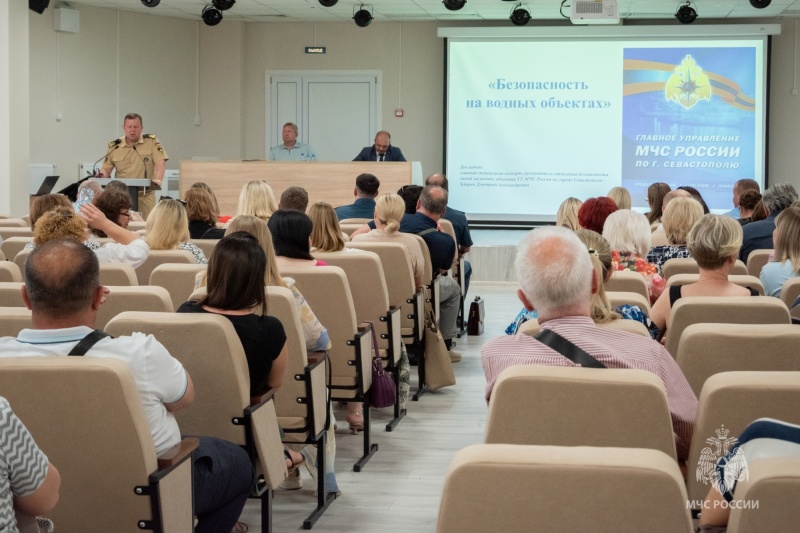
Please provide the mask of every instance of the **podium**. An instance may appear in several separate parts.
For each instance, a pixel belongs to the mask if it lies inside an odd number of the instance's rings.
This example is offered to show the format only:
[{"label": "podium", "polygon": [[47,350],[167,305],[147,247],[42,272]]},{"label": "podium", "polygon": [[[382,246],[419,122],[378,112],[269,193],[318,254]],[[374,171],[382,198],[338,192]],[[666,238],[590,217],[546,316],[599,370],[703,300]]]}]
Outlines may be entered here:
[{"label": "podium", "polygon": [[133,211],[139,211],[138,204],[138,190],[149,188],[156,190],[160,188],[153,184],[150,179],[128,178],[91,178],[91,181],[98,183],[104,188],[112,181],[119,181],[128,187],[129,194],[131,198]]}]

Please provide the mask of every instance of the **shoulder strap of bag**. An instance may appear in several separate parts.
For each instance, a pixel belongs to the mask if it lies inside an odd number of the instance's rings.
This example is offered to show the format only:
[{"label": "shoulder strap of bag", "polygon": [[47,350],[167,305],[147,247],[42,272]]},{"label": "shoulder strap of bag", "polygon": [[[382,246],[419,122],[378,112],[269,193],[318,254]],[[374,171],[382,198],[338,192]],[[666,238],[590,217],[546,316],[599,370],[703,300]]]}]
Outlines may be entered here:
[{"label": "shoulder strap of bag", "polygon": [[429,228],[415,234],[421,237],[430,233],[438,231],[438,229],[436,228]]},{"label": "shoulder strap of bag", "polygon": [[560,353],[563,356],[584,368],[608,368],[589,354],[562,336],[551,330],[547,329],[543,329],[535,338],[540,342]]},{"label": "shoulder strap of bag", "polygon": [[67,355],[70,356],[83,356],[98,342],[104,338],[111,336],[103,331],[95,329],[84,337]]}]

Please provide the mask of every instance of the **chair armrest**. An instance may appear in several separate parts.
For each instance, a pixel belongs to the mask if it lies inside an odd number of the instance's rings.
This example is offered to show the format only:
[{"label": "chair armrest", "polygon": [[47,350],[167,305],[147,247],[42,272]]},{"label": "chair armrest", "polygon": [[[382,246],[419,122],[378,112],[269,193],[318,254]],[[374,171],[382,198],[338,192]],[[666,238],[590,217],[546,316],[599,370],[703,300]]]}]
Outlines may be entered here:
[{"label": "chair armrest", "polygon": [[270,389],[261,395],[251,397],[249,406],[251,409],[251,411],[259,408],[260,406],[273,399],[275,393],[275,389]]},{"label": "chair armrest", "polygon": [[199,444],[199,439],[195,437],[186,437],[179,443],[162,453],[157,459],[157,463],[159,471],[157,476],[160,478],[189,457],[194,450],[198,448]]},{"label": "chair armrest", "polygon": [[372,379],[372,342],[371,338],[372,328],[371,323],[365,322],[358,325],[353,341],[347,341],[354,346],[355,352],[355,364],[358,369],[360,393],[366,394],[371,387]]},{"label": "chair armrest", "polygon": [[401,308],[396,306],[391,306],[386,314],[380,318],[381,322],[387,322],[387,335],[381,335],[381,337],[387,339],[391,354],[387,354],[387,359],[389,359],[388,355],[391,355],[391,360],[390,362],[393,366],[398,364],[401,358],[401,346],[402,342],[401,329],[402,328],[401,321],[402,321]]},{"label": "chair armrest", "polygon": [[310,367],[314,367],[318,365],[325,360],[328,355],[327,352],[321,351],[312,352],[307,354],[308,366]]}]

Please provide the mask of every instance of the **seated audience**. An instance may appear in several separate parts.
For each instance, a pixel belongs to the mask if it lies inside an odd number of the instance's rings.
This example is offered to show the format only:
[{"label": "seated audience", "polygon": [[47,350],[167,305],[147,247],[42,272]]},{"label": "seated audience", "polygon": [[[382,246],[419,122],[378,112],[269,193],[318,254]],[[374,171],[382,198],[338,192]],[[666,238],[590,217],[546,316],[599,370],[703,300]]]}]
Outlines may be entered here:
[{"label": "seated audience", "polygon": [[607,196],[612,199],[619,209],[631,209],[632,202],[630,192],[626,188],[619,186],[621,187],[613,187],[609,192]]},{"label": "seated audience", "polygon": [[240,193],[237,212],[237,216],[244,215],[250,215],[258,217],[267,222],[272,214],[277,211],[277,207],[272,188],[266,182],[259,180],[253,180],[243,186]]},{"label": "seated audience", "polygon": [[188,219],[186,210],[181,202],[168,197],[162,197],[148,217],[146,224],[147,233],[144,239],[152,250],[182,250],[190,252],[197,264],[204,264],[208,262],[203,250],[190,242]]},{"label": "seated audience", "polygon": [[359,250],[345,247],[345,236],[341,229],[335,212],[332,206],[325,202],[318,202],[309,207],[307,215],[312,220],[311,245],[311,252],[317,251],[324,252],[338,252],[342,251],[351,252],[357,252]]},{"label": "seated audience", "polygon": [[[116,191],[128,195],[129,199],[132,197],[128,186],[121,181],[113,179],[107,183],[103,189],[103,192],[108,191]],[[130,220],[132,221],[143,222],[144,220],[138,211],[130,211]],[[129,205],[128,210],[132,205],[132,201]],[[95,198],[100,194],[99,193],[95,195]]]},{"label": "seated audience", "polygon": [[656,182],[649,186],[647,193],[647,199],[650,210],[646,215],[648,221],[653,229],[655,229],[661,221],[663,210],[663,198],[671,189],[668,184],[661,182]]},{"label": "seated audience", "polygon": [[[542,329],[552,331],[580,348],[609,368],[636,368],[653,372],[664,381],[675,434],[678,458],[683,460],[687,459],[697,407],[697,399],[673,357],[658,343],[650,339],[633,333],[597,327],[591,318],[592,295],[598,291],[599,284],[587,248],[572,231],[557,227],[543,227],[532,230],[523,240],[519,246],[515,262],[517,277],[521,287],[516,294],[528,310],[537,309]],[[558,366],[576,366],[573,362],[549,346],[528,335],[513,335],[491,339],[482,348],[481,356],[487,383],[485,396],[488,401],[497,378],[503,370],[514,365],[527,364]]]},{"label": "seated audience", "polygon": [[78,187],[76,196],[76,200],[73,204],[75,211],[79,212],[80,206],[86,203],[92,203],[95,196],[103,192],[102,186],[98,183],[90,179],[85,179]]},{"label": "seated audience", "polygon": [[631,270],[639,273],[645,278],[651,303],[655,302],[664,289],[666,282],[659,273],[656,265],[646,261],[647,254],[650,248],[651,233],[645,216],[632,210],[620,210],[610,215],[607,220],[602,235],[608,242],[612,250],[613,270]]},{"label": "seated audience", "polygon": [[196,182],[191,185],[191,188],[196,189],[201,189],[207,192],[211,197],[213,205],[213,211],[216,216],[220,217],[221,213],[216,195],[210,187],[204,182]]},{"label": "seated audience", "polygon": [[399,195],[392,193],[387,193],[377,199],[374,217],[375,228],[366,233],[360,234],[352,238],[352,242],[397,242],[405,245],[409,252],[414,270],[415,283],[418,288],[423,286],[424,263],[423,254],[418,241],[411,235],[399,231],[400,223],[404,213],[405,203]]},{"label": "seated audience", "polygon": [[187,213],[189,234],[191,239],[221,239],[224,235],[224,229],[216,227],[218,220],[212,196],[202,188],[191,188],[186,191],[184,198]]},{"label": "seated audience", "polygon": [[699,282],[685,285],[673,285],[661,295],[651,309],[651,319],[663,335],[669,326],[670,312],[675,302],[682,297],[701,296],[757,296],[758,292],[752,288],[745,288],[728,281],[728,276],[736,262],[742,238],[742,229],[737,221],[725,215],[708,215],[701,217],[688,234],[687,247],[691,257],[695,259],[699,268]]},{"label": "seated audience", "polygon": [[268,226],[271,233],[276,255],[276,262],[279,269],[290,268],[301,266],[328,266],[324,261],[315,259],[310,253],[310,238],[313,227],[312,221],[306,214],[291,210],[277,210],[269,220]]},{"label": "seated audience", "polygon": [[663,265],[670,259],[690,257],[686,244],[688,234],[695,222],[703,216],[703,210],[698,200],[691,198],[674,198],[665,210],[662,219],[662,223],[666,238],[669,244],[664,246],[653,246],[647,256],[647,261],[656,265],[661,275]]},{"label": "seated audience", "polygon": [[[725,213],[724,214],[733,218],[741,218],[741,196],[747,192],[755,192],[760,198],[760,186],[754,179],[741,179],[736,181],[732,189],[732,197],[733,209]],[[752,204],[751,207],[747,209],[752,209]]]},{"label": "seated audience", "polygon": [[662,202],[662,220],[654,226],[651,225],[651,247],[665,246],[669,246],[670,244],[663,226],[663,217],[669,204],[672,200],[680,197],[691,198],[691,193],[679,188],[668,192],[664,196]]},{"label": "seated audience", "polygon": [[15,511],[28,518],[47,513],[54,508],[59,499],[61,479],[57,469],[39,448],[22,421],[16,416],[7,400],[0,396],[0,495],[0,531],[17,533],[19,525],[15,518]]},{"label": "seated audience", "polygon": [[[110,184],[101,194],[94,196],[93,205],[110,221],[126,230],[133,215],[131,209],[132,204],[130,196],[127,191],[123,191],[117,188],[112,188]],[[96,236],[103,238],[109,237],[104,231],[93,228]]]},{"label": "seated audience", "polygon": [[[0,357],[39,357],[68,356],[88,335],[94,335],[97,313],[105,298],[106,288],[99,285],[99,264],[95,255],[83,245],[72,241],[56,240],[36,247],[27,260],[25,267],[25,284],[22,289],[22,298],[32,313],[33,328],[22,330],[17,337],[0,338]],[[194,387],[190,377],[181,364],[153,336],[137,333],[132,336],[95,338],[96,344],[86,347],[85,357],[108,357],[128,363],[141,398],[157,454],[162,454],[180,442],[181,435],[173,413],[190,406],[194,399]],[[255,473],[247,453],[237,445],[215,438],[200,436],[198,449],[193,453],[194,512],[199,521],[196,528],[197,533],[231,532],[255,483]],[[82,211],[93,206],[83,205]]]},{"label": "seated audience", "polygon": [[741,249],[739,253],[739,259],[746,263],[750,253],[757,249],[774,249],[772,234],[775,228],[775,219],[782,210],[788,207],[799,198],[792,184],[780,183],[770,187],[763,193],[762,200],[764,207],[769,214],[765,219],[749,223],[743,227],[743,240]]},{"label": "seated audience", "polygon": [[[741,470],[754,460],[769,458],[800,458],[800,426],[769,418],[761,418],[751,423],[738,438],[737,444],[731,447],[727,454],[719,459],[714,472],[715,478],[702,507],[699,519],[700,531],[725,531],[730,515],[730,510],[734,505],[736,480],[743,478]],[[724,483],[725,480],[735,480],[729,485]],[[720,529],[709,529],[715,527]]]},{"label": "seated audience", "polygon": [[606,219],[614,212],[618,209],[614,201],[607,197],[588,198],[580,207],[578,211],[578,221],[581,228],[588,229],[602,234]]},{"label": "seated audience", "polygon": [[[459,258],[470,252],[473,242],[469,228],[469,224],[465,213],[448,205],[443,218],[451,222],[455,235],[458,248],[458,254]],[[436,173],[427,177],[425,181],[425,186],[439,186],[449,193],[449,183],[445,175],[440,173]],[[463,294],[465,298],[467,294],[472,273],[472,267],[470,262],[465,257],[463,263],[464,272],[462,273],[463,283]]]},{"label": "seated audience", "polygon": [[358,218],[370,219],[374,216],[375,200],[378,194],[380,182],[376,176],[368,173],[364,173],[357,176],[354,191],[355,200],[353,204],[338,207],[335,209],[338,220]]},{"label": "seated audience", "polygon": [[37,221],[43,214],[58,207],[73,207],[73,206],[68,197],[62,194],[48,194],[36,197],[32,203],[29,213],[30,221],[30,227],[34,228]]},{"label": "seated audience", "polygon": [[709,209],[700,192],[696,188],[689,186],[680,186],[677,190],[683,190],[689,192],[692,197],[698,201],[701,205],[705,214],[709,214]]},{"label": "seated audience", "polygon": [[556,216],[556,226],[565,227],[574,231],[581,228],[578,218],[578,213],[583,203],[581,200],[573,197],[569,197],[560,204]]},{"label": "seated audience", "polygon": [[779,297],[784,283],[791,278],[797,277],[800,269],[800,207],[792,206],[783,210],[775,219],[776,228],[773,232],[773,239],[775,250],[772,260],[763,267],[760,273],[760,279],[764,287],[766,295]]},{"label": "seated audience", "polygon": [[302,212],[306,212],[309,200],[307,191],[303,188],[298,186],[290,186],[281,194],[278,209],[294,210]]},{"label": "seated audience", "polygon": [[[738,215],[738,219],[743,226],[755,220],[753,218],[757,206],[760,206],[761,210],[760,214],[765,215],[761,198],[762,196],[759,191],[749,190],[743,193],[739,196]],[[761,219],[766,218],[764,215]]]},{"label": "seated audience", "polygon": [[422,191],[423,187],[418,185],[405,185],[398,190],[397,194],[403,199],[405,206],[405,214],[412,215],[416,214],[417,204]]}]

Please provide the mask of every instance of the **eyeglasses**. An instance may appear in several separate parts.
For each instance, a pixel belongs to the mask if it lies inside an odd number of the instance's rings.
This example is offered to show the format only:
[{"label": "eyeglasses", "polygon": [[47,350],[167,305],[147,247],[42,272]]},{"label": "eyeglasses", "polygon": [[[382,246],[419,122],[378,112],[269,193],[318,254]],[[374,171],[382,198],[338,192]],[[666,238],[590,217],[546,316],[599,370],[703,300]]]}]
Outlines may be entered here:
[{"label": "eyeglasses", "polygon": [[164,201],[176,201],[185,206],[187,205],[187,202],[183,200],[179,199],[175,199],[169,196],[161,196],[159,200],[159,202]]},{"label": "eyeglasses", "polygon": [[129,210],[128,212],[121,212],[120,214],[121,216],[125,216],[129,218],[132,218],[133,215],[132,214]]}]

